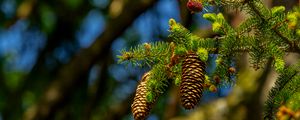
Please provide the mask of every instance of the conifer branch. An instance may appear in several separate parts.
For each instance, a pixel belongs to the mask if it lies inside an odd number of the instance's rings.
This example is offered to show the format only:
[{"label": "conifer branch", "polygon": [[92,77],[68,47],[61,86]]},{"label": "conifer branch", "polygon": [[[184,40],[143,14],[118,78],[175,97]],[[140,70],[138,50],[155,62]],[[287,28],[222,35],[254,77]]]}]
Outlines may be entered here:
[{"label": "conifer branch", "polygon": [[[283,40],[284,40],[285,43],[289,45],[290,49],[293,51],[295,51],[300,54],[300,48],[292,42],[290,42],[292,41],[288,39],[290,38],[285,37],[283,34],[278,31],[278,29],[272,28],[271,28],[276,34],[277,35]],[[267,19],[269,18],[265,18],[265,16],[257,9],[257,5],[256,7],[254,3],[253,3],[254,1],[248,0],[244,2],[247,2],[248,6],[254,11],[259,18],[261,18],[261,19],[263,23],[267,23]],[[258,3],[262,4],[261,1],[257,1],[255,2],[260,2]]]},{"label": "conifer branch", "polygon": [[123,55],[117,56],[119,59],[118,63],[126,62],[130,63],[136,66],[144,67],[146,65],[151,66],[160,62],[165,62],[169,61],[168,59],[164,59],[164,58],[168,58],[168,56],[171,56],[171,45],[170,43],[158,41],[159,42],[150,43],[146,43],[142,45],[139,45],[133,48],[129,48],[131,49],[128,51],[122,50],[121,53]]},{"label": "conifer branch", "polygon": [[278,95],[281,90],[286,86],[286,84],[298,74],[298,71],[289,67],[285,69],[285,72],[282,72],[278,79],[276,80],[275,85],[271,90],[269,93],[267,101],[264,103],[266,103],[265,108],[265,112],[264,119],[274,119],[274,114],[276,110],[275,109],[279,107],[278,101],[275,100],[276,95]]},{"label": "conifer branch", "polygon": [[[285,63],[283,59],[285,52],[295,52],[300,53],[299,47],[296,44],[297,41],[293,41],[295,33],[288,29],[287,19],[284,13],[285,8],[281,6],[272,8],[272,10],[267,9],[259,0],[245,0],[243,6],[247,4],[249,12],[252,16],[244,22],[236,29],[232,28],[225,19],[222,13],[208,13],[203,15],[204,18],[212,22],[212,28],[213,32],[217,33],[222,37],[208,38],[201,38],[193,34],[187,29],[173,19],[169,20],[170,30],[169,38],[173,40],[172,44],[164,42],[149,44],[147,43],[131,49],[128,51],[122,51],[122,55],[119,57],[121,62],[128,61],[134,64],[147,63],[151,69],[150,72],[152,73],[146,85],[147,89],[146,98],[148,102],[152,102],[154,98],[163,93],[170,82],[169,80],[174,80],[175,85],[180,85],[181,102],[186,109],[194,108],[201,97],[203,88],[207,85],[212,84],[205,78],[205,70],[208,54],[219,54],[216,61],[217,67],[213,74],[219,76],[219,79],[224,79],[229,83],[233,84],[232,80],[236,75],[234,65],[235,61],[234,56],[238,56],[240,52],[249,52],[252,66],[257,69],[263,67],[267,64],[265,71],[261,77],[261,81],[265,81],[271,65],[275,66],[275,70],[284,76],[279,78],[277,81],[286,81],[282,86],[274,90],[277,93],[270,93],[270,99],[275,101],[271,101],[268,108],[272,113],[282,99],[277,97],[288,91],[287,87],[296,83],[293,77],[297,75],[284,69]],[[242,3],[235,1],[227,5],[236,5]],[[252,97],[258,98],[255,96],[261,93],[251,93]],[[297,91],[297,87],[292,87],[292,92]],[[251,109],[252,104],[249,104],[249,108]],[[258,87],[261,91],[262,86]],[[294,100],[291,96],[290,99]],[[285,31],[288,33],[283,33]],[[285,101],[289,99],[284,99]]]}]

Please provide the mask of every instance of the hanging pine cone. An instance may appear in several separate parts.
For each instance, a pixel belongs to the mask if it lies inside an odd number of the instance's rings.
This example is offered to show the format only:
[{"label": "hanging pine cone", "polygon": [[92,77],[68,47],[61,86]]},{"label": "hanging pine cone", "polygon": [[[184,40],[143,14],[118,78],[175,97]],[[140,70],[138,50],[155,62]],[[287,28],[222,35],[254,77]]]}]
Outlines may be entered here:
[{"label": "hanging pine cone", "polygon": [[144,74],[141,81],[137,87],[136,92],[133,103],[131,106],[133,115],[135,120],[144,120],[148,115],[155,100],[152,101],[154,102],[147,102],[146,98],[147,88],[146,84],[149,78],[150,74],[150,72],[148,72]]},{"label": "hanging pine cone", "polygon": [[182,65],[182,80],[180,86],[181,103],[185,109],[191,109],[195,107],[200,100],[200,99],[202,95],[203,86],[205,78],[205,63],[199,59],[197,54],[190,52],[185,56],[185,58]]}]

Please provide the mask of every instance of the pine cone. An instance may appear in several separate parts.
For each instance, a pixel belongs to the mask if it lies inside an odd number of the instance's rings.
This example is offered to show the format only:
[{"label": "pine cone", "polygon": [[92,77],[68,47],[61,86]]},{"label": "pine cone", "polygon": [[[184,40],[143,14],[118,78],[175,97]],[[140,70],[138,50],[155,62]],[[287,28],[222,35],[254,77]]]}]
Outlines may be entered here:
[{"label": "pine cone", "polygon": [[205,63],[199,59],[197,54],[191,52],[186,55],[182,65],[182,80],[180,86],[181,103],[185,109],[191,109],[195,107],[198,103],[199,102],[202,95],[203,86],[205,78]]},{"label": "pine cone", "polygon": [[137,87],[136,92],[133,103],[131,106],[133,115],[135,120],[144,120],[149,114],[154,102],[147,102],[146,98],[147,88],[146,84],[149,78],[150,74],[150,72],[148,72],[144,74],[141,81]]}]

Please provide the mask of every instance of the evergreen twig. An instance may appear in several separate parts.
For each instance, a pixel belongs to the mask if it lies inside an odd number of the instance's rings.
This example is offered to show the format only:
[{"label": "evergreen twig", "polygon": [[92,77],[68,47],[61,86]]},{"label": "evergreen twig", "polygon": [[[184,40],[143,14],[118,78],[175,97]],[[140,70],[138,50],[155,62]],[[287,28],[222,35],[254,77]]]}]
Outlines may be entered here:
[{"label": "evergreen twig", "polygon": [[[286,37],[277,30],[279,29],[271,28],[281,39],[283,39],[286,44],[288,44],[292,51],[294,51],[300,54],[300,48],[292,42],[290,41],[292,40],[288,40],[290,39]],[[265,23],[267,22],[267,18],[265,18],[265,17],[257,8],[254,4],[253,1],[247,0],[249,1],[245,1],[249,6],[257,15],[257,17],[258,15],[260,19],[261,17],[262,22]]]},{"label": "evergreen twig", "polygon": [[268,98],[266,102],[265,108],[265,112],[264,119],[270,119],[270,120],[274,119],[274,113],[276,110],[274,109],[278,108],[278,105],[274,105],[274,104],[276,101],[274,99],[277,94],[281,91],[290,80],[296,76],[298,72],[296,70],[292,69],[289,67],[290,68],[286,68],[284,72],[282,72],[280,76],[278,78],[275,83],[275,85],[271,90],[268,96]]}]

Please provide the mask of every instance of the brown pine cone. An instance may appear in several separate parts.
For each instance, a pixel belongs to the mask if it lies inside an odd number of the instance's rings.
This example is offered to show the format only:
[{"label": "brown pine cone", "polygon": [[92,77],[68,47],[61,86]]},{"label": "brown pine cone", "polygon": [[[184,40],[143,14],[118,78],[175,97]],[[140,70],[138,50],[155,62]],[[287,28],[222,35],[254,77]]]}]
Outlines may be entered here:
[{"label": "brown pine cone", "polygon": [[153,100],[153,102],[147,102],[146,98],[147,88],[146,84],[149,79],[150,76],[150,72],[148,72],[144,74],[141,81],[137,87],[136,92],[133,103],[132,102],[131,109],[135,120],[142,120],[146,119],[146,118],[149,114],[152,107],[154,103],[155,100],[156,102],[156,99]]},{"label": "brown pine cone", "polygon": [[199,59],[197,54],[190,52],[185,56],[185,58],[182,65],[182,80],[180,85],[180,89],[181,103],[185,109],[191,109],[195,107],[198,103],[199,102],[203,92],[203,86],[205,79],[205,62],[204,62]]}]

